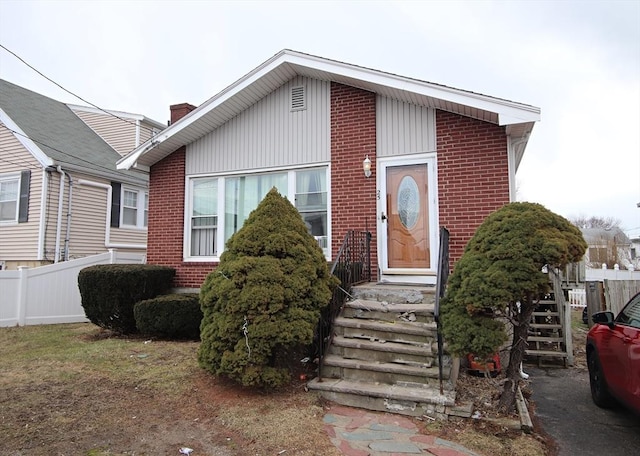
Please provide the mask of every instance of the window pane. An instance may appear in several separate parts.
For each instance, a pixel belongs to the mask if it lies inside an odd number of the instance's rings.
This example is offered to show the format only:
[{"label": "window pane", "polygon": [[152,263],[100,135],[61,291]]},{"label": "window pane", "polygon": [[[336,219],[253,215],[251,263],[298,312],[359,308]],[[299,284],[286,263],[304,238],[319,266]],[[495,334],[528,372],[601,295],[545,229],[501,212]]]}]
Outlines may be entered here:
[{"label": "window pane", "polygon": [[0,182],[0,221],[15,221],[17,217],[18,191],[19,183],[17,179],[15,180]]},{"label": "window pane", "polygon": [[147,227],[148,225],[148,221],[149,201],[149,197],[148,193],[145,193],[144,196],[145,202],[144,215],[143,226]]},{"label": "window pane", "polygon": [[217,214],[217,179],[200,179],[193,182],[193,216]]},{"label": "window pane", "polygon": [[122,203],[122,225],[137,226],[138,224],[138,193],[135,191],[127,190],[123,190]]},{"label": "window pane", "polygon": [[18,180],[5,181],[0,182],[0,202],[14,201],[17,199],[18,191]]},{"label": "window pane", "polygon": [[286,173],[274,173],[271,174],[231,177],[225,179],[225,241],[241,228],[250,214],[258,205],[269,191],[274,187],[283,195],[287,195],[288,181]]},{"label": "window pane", "polygon": [[124,207],[123,210],[123,224],[126,225],[134,225],[135,227],[137,220],[137,210],[132,208]]},{"label": "window pane", "polygon": [[296,206],[300,212],[311,211],[326,211],[327,205],[327,199],[325,169],[314,169],[296,172],[296,194],[295,198]]},{"label": "window pane", "polygon": [[137,193],[135,192],[125,190],[124,192],[123,205],[129,207],[137,207]]},{"label": "window pane", "polygon": [[199,179],[193,181],[192,206],[190,256],[214,256],[217,252],[216,246],[217,230],[217,179]]}]

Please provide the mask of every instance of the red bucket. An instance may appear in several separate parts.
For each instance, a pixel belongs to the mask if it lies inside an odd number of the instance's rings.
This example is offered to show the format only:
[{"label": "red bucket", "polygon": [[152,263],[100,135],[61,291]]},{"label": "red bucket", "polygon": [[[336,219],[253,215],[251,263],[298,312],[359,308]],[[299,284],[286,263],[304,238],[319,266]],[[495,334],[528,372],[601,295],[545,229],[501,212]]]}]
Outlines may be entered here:
[{"label": "red bucket", "polygon": [[486,358],[482,358],[472,354],[467,354],[468,366],[468,373],[473,375],[482,376],[488,371],[491,377],[495,377],[501,372],[501,364],[499,354],[495,353],[492,357]]}]

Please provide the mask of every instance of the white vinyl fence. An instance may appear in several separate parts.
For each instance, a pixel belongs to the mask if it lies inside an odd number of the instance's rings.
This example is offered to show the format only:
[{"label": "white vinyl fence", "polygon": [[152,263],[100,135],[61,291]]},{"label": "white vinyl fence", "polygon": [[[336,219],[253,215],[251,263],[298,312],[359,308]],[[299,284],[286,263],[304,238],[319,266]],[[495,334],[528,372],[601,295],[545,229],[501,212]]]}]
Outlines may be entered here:
[{"label": "white vinyl fence", "polygon": [[583,308],[587,306],[586,297],[586,293],[585,289],[574,289],[568,291],[569,304],[573,308]]},{"label": "white vinyl fence", "polygon": [[45,324],[83,322],[87,321],[81,301],[78,285],[78,275],[80,270],[89,266],[100,264],[144,264],[146,258],[144,254],[130,253],[120,253],[113,249],[106,253],[31,269],[27,267],[20,267],[18,271],[0,271],[0,327]]}]

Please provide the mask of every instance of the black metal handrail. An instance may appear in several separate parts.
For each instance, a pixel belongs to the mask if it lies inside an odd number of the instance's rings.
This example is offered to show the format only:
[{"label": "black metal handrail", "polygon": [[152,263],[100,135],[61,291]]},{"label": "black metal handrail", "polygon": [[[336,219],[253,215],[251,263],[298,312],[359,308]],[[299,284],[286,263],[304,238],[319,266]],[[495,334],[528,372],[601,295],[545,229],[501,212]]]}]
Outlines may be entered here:
[{"label": "black metal handrail", "polygon": [[434,319],[436,323],[437,331],[438,364],[439,368],[439,372],[440,394],[443,394],[443,342],[440,319],[440,299],[444,296],[449,273],[449,231],[444,227],[440,227],[440,236],[437,280],[434,313]]},{"label": "black metal handrail", "polygon": [[353,285],[371,281],[371,257],[370,252],[371,232],[357,232],[351,229],[346,234],[335,260],[332,265],[330,272],[340,280],[340,284],[334,289],[330,303],[323,311],[317,327],[315,336],[318,367],[318,380],[322,382],[322,371],[324,356],[328,351],[333,338],[333,328],[335,320],[342,312],[344,305]]}]

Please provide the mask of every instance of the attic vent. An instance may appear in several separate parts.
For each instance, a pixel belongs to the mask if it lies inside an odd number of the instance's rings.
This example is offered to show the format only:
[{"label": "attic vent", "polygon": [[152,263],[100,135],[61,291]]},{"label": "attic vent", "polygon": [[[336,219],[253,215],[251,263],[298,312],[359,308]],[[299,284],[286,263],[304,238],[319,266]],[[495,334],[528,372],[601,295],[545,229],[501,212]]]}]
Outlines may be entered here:
[{"label": "attic vent", "polygon": [[296,86],[291,88],[291,111],[295,111],[302,110],[306,109],[306,105],[305,86]]}]

